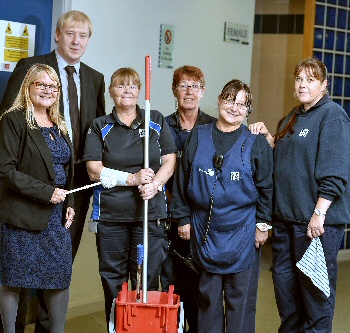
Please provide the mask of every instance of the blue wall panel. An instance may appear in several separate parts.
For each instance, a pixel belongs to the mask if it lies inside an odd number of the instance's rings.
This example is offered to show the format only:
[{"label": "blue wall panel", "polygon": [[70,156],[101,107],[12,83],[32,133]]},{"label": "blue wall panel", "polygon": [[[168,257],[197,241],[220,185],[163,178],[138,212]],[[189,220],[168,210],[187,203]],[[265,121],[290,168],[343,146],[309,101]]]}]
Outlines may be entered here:
[{"label": "blue wall panel", "polygon": [[[0,20],[5,20],[24,23],[31,24],[36,26],[35,49],[35,55],[43,54],[50,52],[51,44],[51,34],[52,16],[53,0],[12,0],[10,1],[0,0]],[[5,91],[9,77],[12,73],[0,71],[0,100],[1,100]]]}]

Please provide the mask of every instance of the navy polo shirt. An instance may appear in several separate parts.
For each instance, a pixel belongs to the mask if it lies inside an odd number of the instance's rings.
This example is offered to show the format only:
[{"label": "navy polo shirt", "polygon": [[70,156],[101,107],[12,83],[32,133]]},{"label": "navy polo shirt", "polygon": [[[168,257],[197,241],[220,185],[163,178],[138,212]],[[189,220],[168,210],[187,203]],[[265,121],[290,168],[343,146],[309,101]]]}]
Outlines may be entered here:
[{"label": "navy polo shirt", "polygon": [[[85,149],[83,160],[88,161],[101,161],[105,167],[131,173],[135,173],[144,167],[144,123],[145,111],[141,109],[137,105],[137,117],[130,127],[122,123],[117,116],[115,109],[113,109],[112,113],[94,120],[89,130],[86,138]],[[137,186],[117,186],[110,189],[103,188],[102,186],[95,186],[94,191],[92,219],[110,222],[130,222],[143,220],[143,201],[138,190]],[[149,166],[156,173],[160,167],[161,163],[161,156],[176,152],[174,141],[169,127],[161,113],[155,110],[151,110],[150,115],[149,154]],[[164,193],[160,192],[155,197],[148,201],[148,215],[149,219],[161,219],[166,217],[166,202]]]}]

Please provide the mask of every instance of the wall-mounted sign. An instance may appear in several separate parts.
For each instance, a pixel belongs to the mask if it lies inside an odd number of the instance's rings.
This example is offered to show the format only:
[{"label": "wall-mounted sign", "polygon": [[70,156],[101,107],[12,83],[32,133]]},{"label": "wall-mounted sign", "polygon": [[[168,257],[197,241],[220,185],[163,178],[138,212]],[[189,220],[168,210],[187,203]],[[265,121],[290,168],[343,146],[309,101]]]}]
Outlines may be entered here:
[{"label": "wall-mounted sign", "polygon": [[174,50],[174,26],[170,25],[161,24],[160,27],[160,33],[159,50],[158,67],[165,68],[173,68]]},{"label": "wall-mounted sign", "polygon": [[237,43],[245,45],[249,45],[249,26],[245,25],[241,25],[227,22],[225,22],[224,39],[225,42],[236,43]]},{"label": "wall-mounted sign", "polygon": [[22,23],[0,20],[0,71],[6,71],[11,72],[15,67],[18,61],[22,58],[29,57],[34,55],[35,39],[35,25],[25,24],[27,23]]}]

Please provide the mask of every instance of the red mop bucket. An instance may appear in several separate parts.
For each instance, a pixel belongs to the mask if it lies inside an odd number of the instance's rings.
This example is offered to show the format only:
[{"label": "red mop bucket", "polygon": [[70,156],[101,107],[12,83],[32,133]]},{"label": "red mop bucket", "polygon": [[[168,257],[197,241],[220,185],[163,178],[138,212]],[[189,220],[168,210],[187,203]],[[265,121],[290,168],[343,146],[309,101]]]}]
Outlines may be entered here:
[{"label": "red mop bucket", "polygon": [[180,304],[180,296],[175,294],[174,293],[174,285],[169,286],[169,292],[148,291],[148,302],[144,303],[136,302],[136,291],[128,291],[128,284],[125,282],[122,287],[122,291],[118,295],[116,302],[116,333],[122,333],[126,332],[133,333],[140,333],[144,332],[151,333],[178,333],[178,316]]}]

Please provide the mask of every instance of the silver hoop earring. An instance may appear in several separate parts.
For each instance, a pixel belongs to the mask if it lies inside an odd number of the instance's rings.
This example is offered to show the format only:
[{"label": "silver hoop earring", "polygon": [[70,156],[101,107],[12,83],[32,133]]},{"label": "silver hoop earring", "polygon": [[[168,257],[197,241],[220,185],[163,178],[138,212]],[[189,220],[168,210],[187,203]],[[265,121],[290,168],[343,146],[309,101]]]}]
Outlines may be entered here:
[{"label": "silver hoop earring", "polygon": [[295,97],[293,98],[297,98],[298,95],[297,92],[294,92],[293,96]]},{"label": "silver hoop earring", "polygon": [[174,99],[175,105],[175,110],[178,110],[178,101],[175,97]]}]

